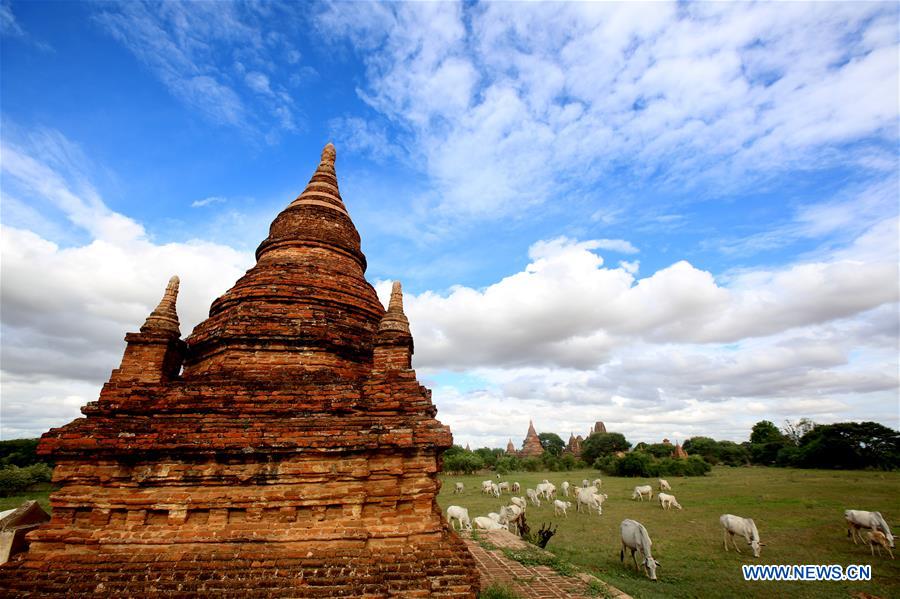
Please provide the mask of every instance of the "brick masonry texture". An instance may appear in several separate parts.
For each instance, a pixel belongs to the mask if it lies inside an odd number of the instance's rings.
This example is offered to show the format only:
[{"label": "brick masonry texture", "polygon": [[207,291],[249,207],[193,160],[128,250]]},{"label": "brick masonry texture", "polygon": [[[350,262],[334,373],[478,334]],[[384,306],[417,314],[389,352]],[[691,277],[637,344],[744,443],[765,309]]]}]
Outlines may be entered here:
[{"label": "brick masonry texture", "polygon": [[210,316],[182,341],[175,307],[179,280],[172,278],[160,303],[137,333],[129,333],[122,363],[79,419],[43,435],[38,451],[55,459],[52,521],[29,535],[30,550],[0,569],[0,589],[13,596],[147,596],[284,597],[474,597],[480,584],[475,563],[462,540],[447,528],[436,502],[441,452],[452,445],[450,429],[436,420],[430,391],[419,384],[411,367],[413,344],[397,284],[386,312],[364,276],[366,265],[359,238],[338,190],[334,148],[329,143],[306,190],[277,217],[257,252],[257,264],[211,305]]}]

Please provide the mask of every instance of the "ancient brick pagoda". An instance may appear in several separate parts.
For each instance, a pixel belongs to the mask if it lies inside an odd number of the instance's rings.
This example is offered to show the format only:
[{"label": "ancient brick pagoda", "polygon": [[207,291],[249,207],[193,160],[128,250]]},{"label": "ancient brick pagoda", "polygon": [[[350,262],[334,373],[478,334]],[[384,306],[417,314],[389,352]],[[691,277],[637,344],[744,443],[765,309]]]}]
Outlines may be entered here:
[{"label": "ancient brick pagoda", "polygon": [[364,277],[366,265],[358,234],[339,193],[334,167],[335,149],[329,143],[306,190],[273,221],[269,235],[256,252],[257,264],[211,305],[210,316],[182,341],[175,307],[178,281],[173,277],[160,304],[137,333],[129,333],[122,362],[81,418],[43,435],[39,452],[56,460],[52,521],[30,535],[30,550],[0,570],[0,588],[10,594],[135,596],[330,597],[474,597],[478,587],[476,565],[461,540],[447,529],[436,501],[441,452],[452,445],[450,430],[435,419],[430,391],[419,385],[411,365],[413,342],[403,310],[400,285],[395,283],[387,312]]},{"label": "ancient brick pagoda", "polygon": [[532,421],[529,421],[529,427],[521,450],[517,453],[521,457],[538,457],[542,455],[544,451],[543,447],[540,442],[538,435],[535,430]]}]

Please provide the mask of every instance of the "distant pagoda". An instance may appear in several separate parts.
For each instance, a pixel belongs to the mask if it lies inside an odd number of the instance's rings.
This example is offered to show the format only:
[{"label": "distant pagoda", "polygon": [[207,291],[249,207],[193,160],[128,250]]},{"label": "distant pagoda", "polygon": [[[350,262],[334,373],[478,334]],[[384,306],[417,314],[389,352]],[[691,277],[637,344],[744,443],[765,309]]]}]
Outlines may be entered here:
[{"label": "distant pagoda", "polygon": [[214,597],[475,597],[479,587],[476,565],[463,542],[447,528],[436,500],[441,453],[453,444],[449,428],[437,421],[430,391],[420,385],[410,364],[414,346],[396,282],[386,312],[364,275],[366,267],[359,236],[340,195],[334,167],[335,148],[329,143],[306,190],[276,217],[256,254],[257,263],[211,306],[209,316],[182,341],[176,309],[178,278],[171,279],[163,298],[138,332],[127,334],[124,356],[96,400],[81,409],[85,416],[43,435],[38,452],[55,461],[52,521],[30,534],[31,549],[0,569],[0,584],[5,596]]},{"label": "distant pagoda", "polygon": [[545,452],[533,425],[533,421],[529,421],[529,427],[521,450],[517,453],[521,457],[539,457]]},{"label": "distant pagoda", "polygon": [[513,443],[511,439],[509,439],[506,449],[506,453],[513,456],[517,455],[517,452]]}]

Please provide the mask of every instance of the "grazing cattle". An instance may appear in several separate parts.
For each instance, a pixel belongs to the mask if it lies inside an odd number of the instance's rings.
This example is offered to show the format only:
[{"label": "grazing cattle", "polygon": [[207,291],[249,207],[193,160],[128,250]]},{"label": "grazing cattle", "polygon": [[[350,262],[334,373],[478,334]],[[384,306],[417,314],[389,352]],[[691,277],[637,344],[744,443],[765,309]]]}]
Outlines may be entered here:
[{"label": "grazing cattle", "polygon": [[751,547],[755,558],[760,556],[760,549],[764,544],[760,542],[759,534],[755,522],[751,519],[727,514],[720,516],[720,522],[724,528],[723,538],[725,549],[728,552],[727,545],[728,536],[731,536],[732,543],[736,551],[740,553],[739,549],[734,540],[734,535],[741,535]]},{"label": "grazing cattle", "polygon": [[563,496],[568,498],[569,496],[569,491],[570,483],[567,481],[563,481],[565,482],[562,482],[560,487]]},{"label": "grazing cattle", "polygon": [[600,479],[594,479],[591,485],[597,487],[598,489],[602,487],[602,480]]},{"label": "grazing cattle", "polygon": [[589,486],[589,482],[587,479],[583,479],[581,484],[582,488],[585,488]]},{"label": "grazing cattle", "polygon": [[454,494],[459,494],[463,493],[464,489],[464,484],[461,482],[455,482]]},{"label": "grazing cattle", "polygon": [[652,487],[649,485],[635,486],[634,489],[632,499],[639,498],[642,502],[644,495],[648,495],[648,500],[652,500]]},{"label": "grazing cattle", "polygon": [[514,482],[512,483],[511,492],[514,493],[518,493],[521,491],[521,487],[519,482]]},{"label": "grazing cattle", "polygon": [[567,508],[571,508],[571,503],[567,501],[555,500],[554,503],[554,514],[559,515],[561,514],[567,517]]},{"label": "grazing cattle", "polygon": [[595,510],[598,512],[598,516],[602,514],[602,504],[608,496],[605,494],[600,494],[595,492],[591,492],[587,489],[581,489],[580,492],[576,493],[576,511],[580,513],[582,504],[587,508],[588,512]]},{"label": "grazing cattle", "polygon": [[540,501],[538,492],[534,489],[526,489],[526,495],[533,504],[538,507],[540,506]]},{"label": "grazing cattle", "polygon": [[474,526],[476,529],[487,530],[504,530],[506,527],[488,517],[478,516],[473,521]]},{"label": "grazing cattle", "polygon": [[500,483],[499,483],[498,487],[501,492],[505,490],[505,491],[510,492],[510,483],[505,481]]},{"label": "grazing cattle", "polygon": [[660,492],[661,491],[672,491],[671,487],[667,481],[668,480],[662,479],[658,479],[658,484]]},{"label": "grazing cattle", "polygon": [[674,495],[663,493],[658,493],[658,500],[662,508],[663,509],[667,510],[671,507],[674,507],[680,510],[684,508],[680,505],[677,501]]},{"label": "grazing cattle", "polygon": [[512,496],[510,499],[510,503],[519,507],[524,512],[526,508],[527,504],[524,498],[520,497]]},{"label": "grazing cattle", "polygon": [[624,561],[625,548],[630,549],[633,560],[635,564],[636,570],[639,570],[636,558],[635,553],[639,551],[642,557],[642,561],[641,565],[651,580],[656,581],[656,568],[660,566],[659,562],[654,559],[651,554],[651,550],[652,542],[646,529],[641,523],[630,519],[622,520],[620,527],[621,538],[620,561]]},{"label": "grazing cattle", "polygon": [[856,544],[856,537],[859,536],[860,540],[864,540],[859,532],[860,528],[867,528],[873,531],[881,531],[885,536],[891,548],[894,548],[894,539],[887,523],[879,512],[872,512],[860,510],[846,510],[844,512],[848,527],[848,534]]},{"label": "grazing cattle", "polygon": [[500,487],[496,484],[492,484],[491,487],[491,494],[498,498],[501,496]]},{"label": "grazing cattle", "polygon": [[868,543],[873,556],[876,545],[878,549],[879,558],[881,555],[881,548],[884,547],[888,552],[892,560],[894,559],[889,542],[885,534],[880,531],[868,531],[866,534]]},{"label": "grazing cattle", "polygon": [[556,492],[556,487],[551,483],[545,481],[537,485],[536,488],[537,493],[541,496],[546,500],[549,501],[555,496]]},{"label": "grazing cattle", "polygon": [[484,480],[486,481],[482,481],[482,485],[481,489],[483,494],[490,494],[491,492],[492,487],[493,483],[491,480]]},{"label": "grazing cattle", "polygon": [[459,523],[460,529],[472,530],[472,528],[467,509],[459,506],[449,506],[447,510],[447,520],[455,530],[453,524],[453,520],[455,520]]}]

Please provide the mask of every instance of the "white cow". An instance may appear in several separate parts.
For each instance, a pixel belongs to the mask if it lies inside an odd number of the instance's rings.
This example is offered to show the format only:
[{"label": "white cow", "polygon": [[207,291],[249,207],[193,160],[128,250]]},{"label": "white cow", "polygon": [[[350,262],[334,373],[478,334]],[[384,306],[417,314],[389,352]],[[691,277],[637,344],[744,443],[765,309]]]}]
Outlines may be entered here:
[{"label": "white cow", "polygon": [[651,550],[652,542],[646,529],[641,523],[630,519],[622,520],[620,527],[621,538],[620,561],[624,561],[624,551],[629,548],[637,571],[639,568],[635,556],[635,552],[639,551],[642,556],[642,561],[641,565],[651,580],[656,581],[656,568],[660,566],[659,562],[654,559],[651,554]]},{"label": "white cow", "polygon": [[491,488],[491,494],[498,498],[501,496],[501,493],[499,485],[495,484],[492,483]]},{"label": "white cow", "polygon": [[454,494],[460,494],[464,492],[464,484],[461,482],[455,482]]},{"label": "white cow", "polygon": [[567,508],[570,508],[572,504],[568,501],[554,500],[554,514],[559,515],[561,514],[567,517]]},{"label": "white cow", "polygon": [[510,505],[508,506],[502,506],[500,512],[502,520],[501,522],[505,524],[508,530],[510,524],[514,524],[514,532],[518,533],[521,520],[520,517],[525,511],[517,505]]},{"label": "white cow", "polygon": [[652,491],[652,486],[649,485],[635,486],[634,489],[632,499],[638,498],[643,502],[643,496],[646,495],[648,496],[648,500],[652,499],[653,489]]},{"label": "white cow", "polygon": [[510,499],[510,504],[517,506],[524,512],[526,509],[527,503],[523,497],[512,496]]},{"label": "white cow", "polygon": [[680,505],[677,501],[674,495],[669,494],[665,493],[658,493],[658,500],[662,508],[663,509],[668,510],[670,507],[674,507],[680,510],[684,508]]},{"label": "white cow", "polygon": [[449,506],[447,510],[447,520],[455,530],[456,529],[453,524],[453,520],[457,520],[461,529],[471,530],[472,526],[467,509],[459,506]]},{"label": "white cow", "polygon": [[510,483],[506,481],[499,483],[498,487],[501,492],[505,490],[505,491],[510,492]]},{"label": "white cow", "polygon": [[844,512],[848,527],[848,536],[852,537],[855,544],[857,536],[864,542],[862,536],[859,532],[860,528],[867,528],[873,531],[880,530],[885,536],[891,548],[894,548],[894,539],[887,523],[879,512],[873,512],[858,510],[846,510]]},{"label": "white cow", "polygon": [[555,496],[556,492],[556,487],[551,483],[545,481],[537,485],[536,488],[537,493],[545,499],[545,500],[550,501]]},{"label": "white cow", "polygon": [[598,516],[602,514],[602,503],[609,497],[605,494],[601,494],[594,492],[588,492],[585,488],[576,494],[576,511],[580,512],[582,504],[586,507],[588,511],[595,510],[598,512]]},{"label": "white cow", "polygon": [[591,485],[599,488],[602,487],[602,480],[600,479],[594,479]]},{"label": "white cow", "polygon": [[488,517],[478,516],[473,521],[474,526],[476,529],[487,530],[504,530],[506,527]]},{"label": "white cow", "polygon": [[501,507],[501,512],[500,514],[492,512],[487,514],[487,517],[493,520],[498,523],[505,525],[507,523],[503,513],[504,507]]},{"label": "white cow", "polygon": [[538,507],[540,506],[540,501],[538,492],[534,489],[526,489],[526,495],[533,504]]},{"label": "white cow", "polygon": [[582,488],[585,488],[589,486],[589,482],[587,479],[583,479],[581,484]]},{"label": "white cow", "polygon": [[663,479],[658,479],[658,486],[660,491],[671,491],[672,489],[670,485],[667,480]]},{"label": "white cow", "polygon": [[568,498],[569,496],[569,492],[570,484],[568,481],[564,481],[563,483],[562,481],[560,488],[563,496]]},{"label": "white cow", "polygon": [[739,549],[734,540],[734,535],[738,535],[743,536],[747,543],[752,549],[754,557],[760,557],[760,549],[764,544],[761,543],[758,531],[754,521],[748,518],[744,518],[729,514],[725,514],[720,517],[720,522],[724,528],[723,539],[726,552],[727,550],[727,541],[730,535],[735,550],[740,553]]},{"label": "white cow", "polygon": [[489,480],[484,480],[486,481],[482,481],[482,485],[481,488],[482,494],[490,494],[492,489],[493,481]]},{"label": "white cow", "polygon": [[521,490],[521,486],[519,482],[514,482],[512,483],[511,492],[514,493],[519,493]]}]

